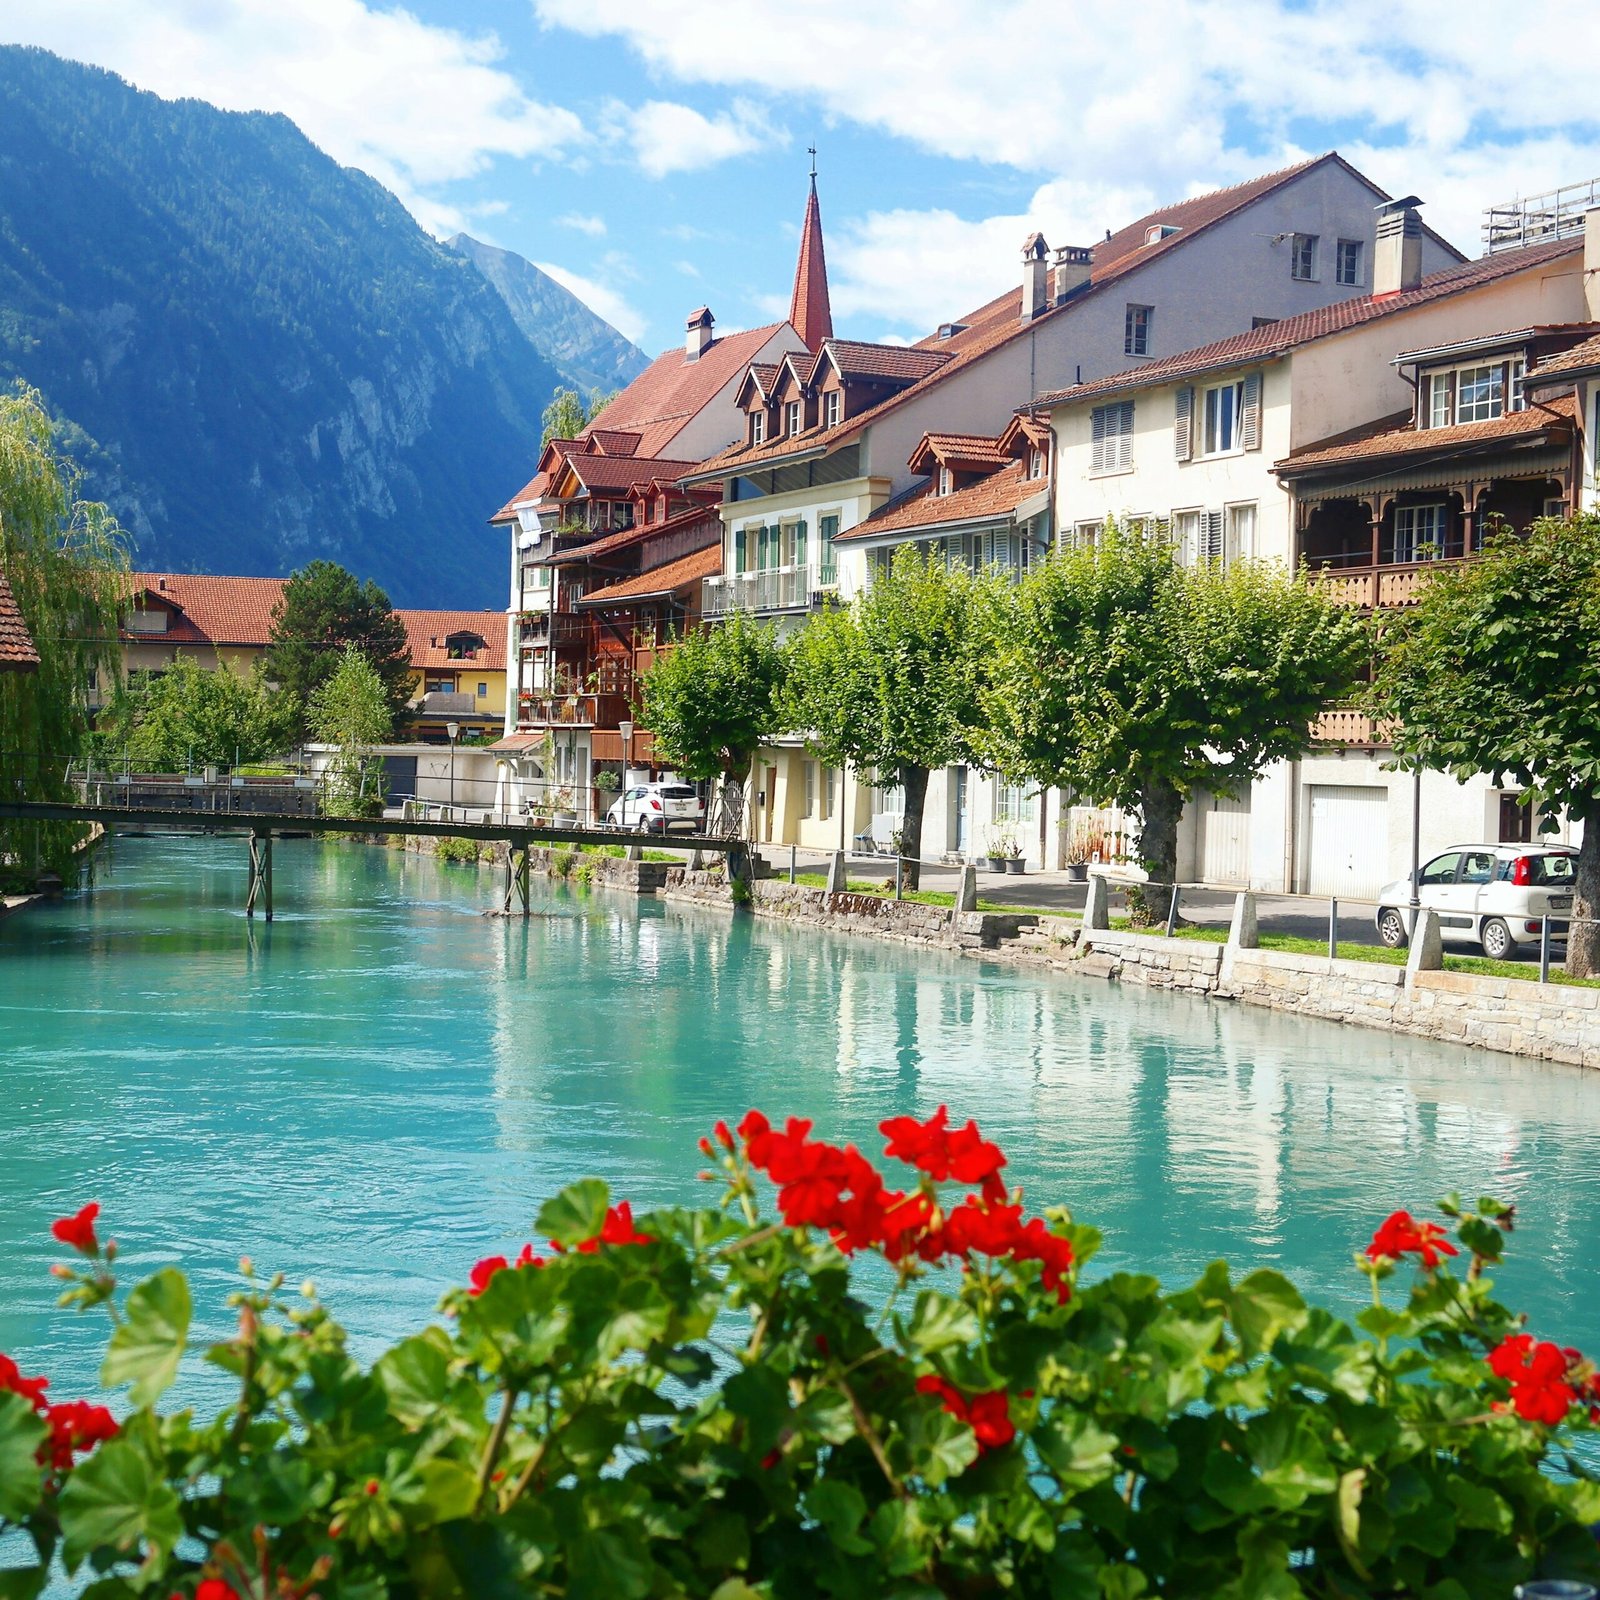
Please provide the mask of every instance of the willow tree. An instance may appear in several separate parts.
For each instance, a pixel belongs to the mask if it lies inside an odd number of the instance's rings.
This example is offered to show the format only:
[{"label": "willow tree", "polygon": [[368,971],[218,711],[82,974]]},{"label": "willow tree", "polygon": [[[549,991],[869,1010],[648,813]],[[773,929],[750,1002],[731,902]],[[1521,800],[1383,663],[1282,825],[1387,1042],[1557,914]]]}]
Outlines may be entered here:
[{"label": "willow tree", "polygon": [[1139,813],[1139,855],[1151,883],[1133,899],[1136,918],[1164,918],[1177,874],[1177,830],[1184,803],[1201,790],[1239,796],[1265,767],[1308,750],[1312,722],[1328,702],[1350,693],[1368,655],[1370,631],[1362,616],[1333,602],[1317,583],[1262,561],[1180,567],[1165,536],[1108,526],[1092,547],[1054,551],[1010,596],[996,596],[979,740],[989,760],[1002,771]]},{"label": "willow tree", "polygon": [[980,581],[938,559],[905,546],[848,607],[830,607],[809,622],[795,638],[785,721],[805,734],[808,747],[830,764],[876,769],[880,781],[891,776],[904,792],[904,809],[898,852],[905,860],[911,888],[918,885],[925,802],[931,771],[973,758],[972,730],[978,719]]},{"label": "willow tree", "polygon": [[[0,396],[0,564],[40,658],[37,672],[0,674],[0,789],[29,800],[58,801],[69,798],[67,775],[70,763],[86,753],[90,730],[89,693],[98,683],[112,684],[118,671],[117,621],[126,588],[127,556],[121,532],[106,506],[79,499],[80,474],[57,446],[57,429],[37,391],[20,384]],[[0,821],[0,865],[25,875],[42,868],[66,876],[83,833],[80,824]]]}]

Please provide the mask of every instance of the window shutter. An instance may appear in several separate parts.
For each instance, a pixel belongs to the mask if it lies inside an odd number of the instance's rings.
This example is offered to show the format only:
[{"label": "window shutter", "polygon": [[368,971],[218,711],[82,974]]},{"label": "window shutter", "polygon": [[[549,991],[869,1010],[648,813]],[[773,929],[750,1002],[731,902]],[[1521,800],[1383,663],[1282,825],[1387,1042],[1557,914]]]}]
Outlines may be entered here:
[{"label": "window shutter", "polygon": [[746,563],[747,557],[747,537],[746,530],[742,527],[735,530],[734,537],[734,573],[744,573],[747,569]]},{"label": "window shutter", "polygon": [[1175,458],[1180,461],[1188,461],[1192,456],[1192,426],[1194,391],[1192,386],[1185,385],[1178,388],[1175,395],[1174,444]]},{"label": "window shutter", "polygon": [[1219,509],[1202,513],[1200,520],[1200,554],[1206,562],[1219,562],[1223,560],[1224,552],[1223,529],[1223,513]]},{"label": "window shutter", "polygon": [[1241,446],[1246,451],[1260,450],[1261,443],[1262,373],[1251,373],[1244,379],[1241,430]]},{"label": "window shutter", "polygon": [[1134,409],[1133,401],[1121,403],[1116,409],[1117,442],[1114,457],[1114,465],[1119,469],[1126,469],[1132,465],[1132,440]]},{"label": "window shutter", "polygon": [[1094,408],[1092,415],[1091,471],[1099,472],[1106,470],[1106,433],[1107,407]]}]

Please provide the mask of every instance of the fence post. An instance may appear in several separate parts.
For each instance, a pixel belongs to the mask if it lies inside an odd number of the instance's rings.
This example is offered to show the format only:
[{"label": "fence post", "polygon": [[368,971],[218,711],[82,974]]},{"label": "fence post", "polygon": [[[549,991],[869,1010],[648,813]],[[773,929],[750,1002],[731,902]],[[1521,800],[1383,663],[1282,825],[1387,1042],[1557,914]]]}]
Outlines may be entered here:
[{"label": "fence post", "polygon": [[895,860],[894,899],[899,902],[902,898],[903,886],[903,858],[897,854]]},{"label": "fence post", "polygon": [[796,871],[797,845],[791,844],[790,851],[789,874],[789,882],[792,886],[796,881]]},{"label": "fence post", "polygon": [[1338,901],[1336,897],[1330,897],[1329,931],[1328,936],[1328,955],[1330,960],[1337,959],[1338,929]]},{"label": "fence post", "polygon": [[1170,938],[1174,936],[1178,915],[1180,895],[1180,885],[1173,883],[1165,929],[1165,935]]},{"label": "fence post", "polygon": [[1539,981],[1543,985],[1549,981],[1551,920],[1548,911],[1541,919]]}]

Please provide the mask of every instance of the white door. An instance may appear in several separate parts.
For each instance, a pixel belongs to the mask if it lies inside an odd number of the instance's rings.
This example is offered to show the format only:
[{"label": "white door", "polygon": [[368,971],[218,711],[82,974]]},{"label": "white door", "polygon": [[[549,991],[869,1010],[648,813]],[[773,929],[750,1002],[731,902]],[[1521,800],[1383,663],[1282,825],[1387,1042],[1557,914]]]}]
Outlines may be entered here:
[{"label": "white door", "polygon": [[1245,886],[1249,880],[1250,802],[1248,796],[1236,798],[1208,794],[1202,802],[1199,819],[1199,860],[1202,880],[1208,884]]},{"label": "white door", "polygon": [[1376,787],[1313,785],[1309,786],[1305,884],[1308,893],[1361,900],[1373,898],[1388,879],[1387,789]]}]

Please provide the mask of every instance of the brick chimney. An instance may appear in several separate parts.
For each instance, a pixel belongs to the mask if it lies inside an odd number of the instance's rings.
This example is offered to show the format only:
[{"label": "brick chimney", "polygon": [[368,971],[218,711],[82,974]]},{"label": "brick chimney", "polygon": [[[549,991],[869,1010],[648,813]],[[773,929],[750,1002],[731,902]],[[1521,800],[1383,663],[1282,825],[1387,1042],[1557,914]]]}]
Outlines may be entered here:
[{"label": "brick chimney", "polygon": [[1420,284],[1422,273],[1422,225],[1418,209],[1423,201],[1413,195],[1383,203],[1376,208],[1377,215],[1372,294],[1375,298],[1413,290]]},{"label": "brick chimney", "polygon": [[1021,297],[1021,321],[1026,324],[1046,309],[1048,302],[1049,248],[1043,234],[1034,231],[1025,241],[1022,252],[1024,275]]},{"label": "brick chimney", "polygon": [[1091,247],[1060,247],[1055,253],[1053,304],[1059,306],[1089,284],[1091,277]]},{"label": "brick chimney", "polygon": [[714,317],[707,306],[701,306],[689,315],[686,326],[685,357],[688,362],[696,361],[713,340]]},{"label": "brick chimney", "polygon": [[1584,213],[1583,286],[1588,319],[1600,322],[1600,207],[1596,207]]}]

